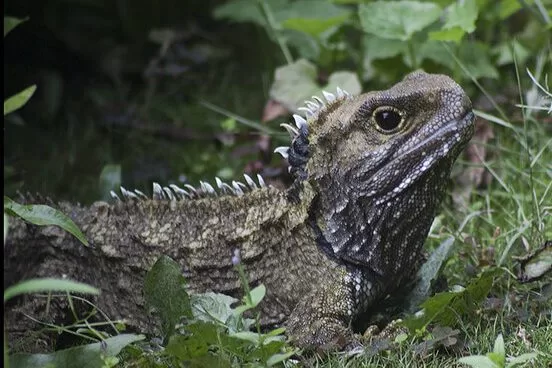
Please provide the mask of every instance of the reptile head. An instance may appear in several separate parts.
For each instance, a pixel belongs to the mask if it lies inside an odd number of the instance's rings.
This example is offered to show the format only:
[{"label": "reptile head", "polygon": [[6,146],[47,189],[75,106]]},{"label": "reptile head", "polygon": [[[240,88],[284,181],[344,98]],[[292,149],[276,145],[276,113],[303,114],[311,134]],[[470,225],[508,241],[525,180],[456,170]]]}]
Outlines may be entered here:
[{"label": "reptile head", "polygon": [[332,100],[312,114],[293,142],[289,152],[291,171],[295,172],[299,180],[307,180],[319,194],[312,211],[329,253],[346,261],[368,266],[376,273],[385,274],[389,270],[410,265],[419,252],[435,214],[435,210],[443,195],[452,164],[472,136],[474,117],[470,100],[460,86],[447,76],[415,72],[388,90],[367,93],[356,97],[344,96]]}]

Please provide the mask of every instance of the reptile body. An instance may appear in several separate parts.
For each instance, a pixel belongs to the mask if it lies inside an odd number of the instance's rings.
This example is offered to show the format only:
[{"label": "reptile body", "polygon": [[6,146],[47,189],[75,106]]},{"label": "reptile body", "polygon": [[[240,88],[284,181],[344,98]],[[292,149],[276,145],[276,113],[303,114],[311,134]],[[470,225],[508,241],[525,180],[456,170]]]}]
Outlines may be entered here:
[{"label": "reptile body", "polygon": [[[246,176],[246,183],[225,184],[217,180],[217,189],[202,182],[203,196],[188,188],[154,186],[153,198],[147,199],[139,192],[122,191],[123,199],[112,204],[98,202],[89,207],[60,202],[57,206],[74,220],[93,245],[87,249],[70,235],[55,227],[35,227],[19,221],[13,221],[5,248],[4,274],[7,285],[31,277],[65,277],[89,283],[103,290],[96,305],[111,318],[123,318],[142,331],[152,331],[155,324],[147,315],[141,293],[144,275],[160,255],[165,254],[180,263],[191,293],[214,291],[236,296],[242,293],[238,276],[232,263],[232,256],[237,249],[252,286],[263,283],[268,293],[260,306],[263,325],[284,324],[295,345],[307,348],[319,347],[346,348],[357,343],[351,328],[369,307],[411,280],[421,256],[423,244],[446,188],[452,165],[473,134],[473,115],[470,101],[460,86],[446,76],[414,72],[390,89],[352,96],[343,91],[310,101],[304,109],[305,117],[294,115],[296,126],[284,125],[292,136],[292,146],[275,149],[288,160],[295,182],[287,191],[265,186],[261,179],[255,182]],[[30,327],[20,316],[21,312],[37,316],[43,311],[45,301],[27,296],[23,301],[9,309],[6,319],[10,333],[25,330]],[[53,307],[48,315],[53,319],[63,317],[63,307]]]}]

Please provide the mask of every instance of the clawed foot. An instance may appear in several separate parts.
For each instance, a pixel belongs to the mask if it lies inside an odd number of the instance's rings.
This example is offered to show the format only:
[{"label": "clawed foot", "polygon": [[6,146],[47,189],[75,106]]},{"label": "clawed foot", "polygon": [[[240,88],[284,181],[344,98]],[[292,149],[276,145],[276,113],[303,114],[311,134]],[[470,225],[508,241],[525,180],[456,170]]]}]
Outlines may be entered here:
[{"label": "clawed foot", "polygon": [[363,341],[370,343],[377,340],[381,340],[385,339],[390,341],[394,341],[399,335],[408,333],[408,329],[401,324],[403,320],[399,319],[396,319],[387,324],[382,330],[376,325],[372,325],[367,328],[362,337]]},{"label": "clawed foot", "polygon": [[359,339],[352,333],[352,331],[339,321],[333,318],[322,318],[310,323],[300,322],[296,321],[288,326],[287,332],[291,338],[292,343],[297,346],[308,351],[315,351],[321,353],[348,350],[362,346]]}]

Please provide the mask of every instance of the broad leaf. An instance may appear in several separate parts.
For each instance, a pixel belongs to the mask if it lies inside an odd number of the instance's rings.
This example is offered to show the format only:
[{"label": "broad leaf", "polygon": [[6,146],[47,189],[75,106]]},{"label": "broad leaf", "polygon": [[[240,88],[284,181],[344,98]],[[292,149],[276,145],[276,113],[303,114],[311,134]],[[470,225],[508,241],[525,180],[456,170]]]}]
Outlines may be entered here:
[{"label": "broad leaf", "polygon": [[437,249],[433,252],[428,260],[421,267],[417,274],[417,281],[412,290],[407,297],[407,299],[409,305],[407,309],[411,312],[414,312],[422,302],[428,298],[430,294],[432,282],[436,279],[444,262],[448,257],[454,243],[454,237],[449,237],[443,241]]},{"label": "broad leaf", "polygon": [[435,321],[447,326],[455,326],[458,322],[458,318],[475,312],[479,304],[488,294],[495,278],[503,274],[503,269],[495,268],[484,272],[476,278],[472,280],[466,288],[457,292],[447,292],[439,293],[425,301],[422,305],[423,311],[415,316],[404,321],[404,325],[412,331],[424,328],[430,323]]},{"label": "broad leaf", "polygon": [[273,366],[284,361],[288,359],[292,356],[298,353],[295,349],[291,351],[286,353],[278,353],[273,355],[266,361],[266,365],[269,367]]},{"label": "broad leaf", "polygon": [[264,285],[262,284],[261,284],[250,291],[250,294],[253,306],[255,307],[261,302],[264,297],[266,293],[266,289]]},{"label": "broad leaf", "polygon": [[475,23],[478,17],[478,10],[476,0],[465,0],[461,2],[455,2],[448,7],[448,11],[443,29],[450,29],[455,27],[459,27],[462,30],[467,33],[472,33],[475,29]]},{"label": "broad leaf", "polygon": [[245,0],[236,0],[230,1],[216,7],[213,12],[213,17],[216,19],[228,19],[237,22],[250,22],[255,23],[264,27],[266,23],[264,16],[259,6],[255,1]]},{"label": "broad leaf", "polygon": [[34,93],[36,89],[36,85],[32,85],[24,90],[10,97],[4,101],[4,116],[8,114],[17,110],[27,103],[27,102]]},{"label": "broad leaf", "polygon": [[505,349],[504,340],[502,334],[499,334],[496,339],[494,343],[494,345],[493,352],[498,355],[502,356],[504,359],[505,355]]},{"label": "broad leaf", "polygon": [[231,307],[232,303],[237,303],[238,299],[223,294],[219,294],[211,292],[201,294],[196,294],[191,296],[191,302],[193,315],[196,319],[208,322],[217,322],[225,324],[230,317],[234,315]]},{"label": "broad leaf", "polygon": [[185,360],[205,355],[207,354],[211,346],[217,343],[220,333],[219,328],[215,324],[199,321],[186,326],[186,330],[189,332],[189,336],[185,336],[176,334],[170,337],[168,344],[166,348],[166,352],[177,357],[181,360]]},{"label": "broad leaf", "polygon": [[406,41],[410,40],[415,33],[422,30],[433,23],[438,20],[442,13],[442,9],[437,5],[429,2],[407,1],[397,1],[393,2],[383,1],[376,1],[369,3],[360,5],[359,10],[359,16],[361,25],[364,31],[382,38]]},{"label": "broad leaf", "polygon": [[497,70],[491,61],[489,55],[489,48],[485,43],[475,41],[471,42],[461,42],[458,57],[468,71],[468,74],[474,78],[486,77],[496,79],[499,75]]},{"label": "broad leaf", "polygon": [[239,339],[248,341],[256,345],[258,345],[260,341],[261,335],[255,332],[249,331],[240,331],[238,332],[232,333],[231,336]]},{"label": "broad leaf", "polygon": [[453,57],[451,57],[450,52],[444,47],[443,42],[427,40],[421,44],[417,51],[415,56],[418,60],[419,65],[422,61],[427,59],[431,60],[436,63],[444,66],[452,70],[456,67],[456,63]]},{"label": "broad leaf", "polygon": [[439,31],[429,32],[429,40],[442,41],[450,41],[458,43],[461,41],[465,33],[460,27],[451,27],[453,28],[444,29]]},{"label": "broad leaf", "polygon": [[21,19],[13,17],[8,16],[4,16],[4,37],[12,30],[17,26],[22,23],[28,20],[28,18],[25,18]]},{"label": "broad leaf", "polygon": [[321,49],[320,43],[313,37],[303,32],[292,30],[294,29],[285,29],[280,32],[281,36],[285,39],[287,44],[291,47],[296,49],[300,58],[315,60],[319,57]]},{"label": "broad leaf", "polygon": [[302,59],[292,64],[283,66],[275,70],[275,78],[270,90],[270,97],[283,105],[289,110],[294,112],[298,112],[298,108],[304,106],[304,101],[311,98],[313,95],[322,96],[322,89],[335,94],[338,85],[341,88],[354,95],[360,93],[361,89],[360,82],[355,74],[351,72],[341,71],[334,72],[329,78],[326,86],[320,87],[317,82],[317,69],[315,65],[306,60]]},{"label": "broad leaf", "polygon": [[489,357],[480,355],[475,355],[473,356],[463,357],[458,360],[459,363],[465,364],[469,365],[474,368],[502,368],[491,360]]},{"label": "broad leaf", "polygon": [[166,337],[171,336],[175,329],[175,326],[183,316],[191,317],[192,315],[189,296],[185,289],[186,281],[182,274],[180,265],[170,258],[163,255],[156,262],[146,276],[144,286],[144,293],[146,301],[150,307],[154,308],[160,316],[162,324],[162,330]]},{"label": "broad leaf", "polygon": [[318,36],[325,31],[333,27],[336,27],[344,23],[350,14],[349,10],[343,7],[337,6],[329,2],[322,2],[318,0],[304,0],[292,2],[288,8],[289,15],[282,23],[283,28],[291,29],[303,32],[313,36]]},{"label": "broad leaf", "polygon": [[73,235],[85,245],[89,245],[87,239],[74,222],[67,216],[58,210],[46,205],[22,205],[5,196],[4,197],[4,212],[5,212],[13,216],[17,216],[28,222],[37,225],[54,225],[59,226]]},{"label": "broad leaf", "polygon": [[10,357],[10,367],[15,368],[38,367],[71,367],[94,368],[102,368],[106,366],[106,359],[116,357],[124,347],[134,342],[142,340],[146,337],[142,335],[128,334],[122,334],[107,339],[101,342],[69,348],[69,349],[60,350],[50,354],[15,354]]},{"label": "broad leaf", "polygon": [[365,54],[364,57],[370,60],[385,59],[393,57],[399,55],[408,51],[408,46],[405,42],[398,40],[385,39],[371,34],[365,34],[364,37],[363,42]]},{"label": "broad leaf", "polygon": [[526,363],[531,360],[535,359],[538,355],[538,353],[525,353],[515,357],[508,358],[507,361],[506,367],[508,368],[512,368],[522,364]]},{"label": "broad leaf", "polygon": [[491,53],[496,57],[495,64],[501,66],[513,63],[515,61],[519,64],[524,64],[530,56],[531,58],[531,52],[517,40],[513,39],[514,40],[510,40],[502,42],[492,48]]},{"label": "broad leaf", "polygon": [[280,22],[292,16],[289,12],[290,4],[289,0],[272,0],[263,4],[256,0],[232,0],[216,7],[212,14],[215,19],[227,19],[236,22],[251,22],[259,25],[263,27],[268,27],[266,17],[269,16],[274,24],[272,24],[276,29],[280,29]]}]

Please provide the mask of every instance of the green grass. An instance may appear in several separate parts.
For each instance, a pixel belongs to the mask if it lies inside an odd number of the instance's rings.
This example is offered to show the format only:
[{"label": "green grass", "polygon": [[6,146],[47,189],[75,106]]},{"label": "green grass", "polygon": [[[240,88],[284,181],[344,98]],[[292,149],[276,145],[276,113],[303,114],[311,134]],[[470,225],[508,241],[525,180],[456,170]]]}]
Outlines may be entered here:
[{"label": "green grass", "polygon": [[[459,330],[465,345],[463,349],[469,355],[482,354],[492,351],[494,342],[499,332],[504,335],[506,350],[506,356],[516,356],[529,352],[537,352],[542,353],[538,358],[527,366],[536,367],[549,367],[552,362],[552,351],[550,344],[552,337],[552,328],[550,320],[541,320],[533,324],[520,324],[531,336],[531,346],[526,346],[521,338],[517,336],[518,324],[509,324],[504,316],[500,315],[493,318],[482,318],[476,321],[469,321],[467,325]],[[412,347],[419,342],[407,340],[400,345],[396,350],[372,357],[359,356],[348,358],[342,355],[335,354],[324,360],[318,360],[314,366],[325,367],[384,367],[388,368],[401,367],[434,367],[438,368],[447,367],[467,367],[458,363],[458,353],[447,352],[443,350],[424,355],[414,353]]]}]

